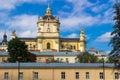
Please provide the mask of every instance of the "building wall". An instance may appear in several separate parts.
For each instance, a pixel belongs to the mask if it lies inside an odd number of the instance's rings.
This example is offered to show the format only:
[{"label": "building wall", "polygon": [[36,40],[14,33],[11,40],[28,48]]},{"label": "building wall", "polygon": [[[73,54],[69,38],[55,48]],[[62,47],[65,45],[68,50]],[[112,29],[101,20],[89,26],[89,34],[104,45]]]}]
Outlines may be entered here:
[{"label": "building wall", "polygon": [[79,46],[80,48],[79,43],[80,42],[75,41],[77,42],[73,41],[75,42],[69,42],[65,41],[67,42],[63,41],[65,42],[61,42],[60,47],[60,51],[67,51],[78,52],[79,50]]},{"label": "building wall", "polygon": [[[51,9],[48,7],[46,10],[45,16],[44,14],[41,18],[39,16],[37,23],[37,28],[38,28],[37,32],[37,36],[35,41],[33,41],[31,40],[30,42],[29,37],[26,41],[24,38],[25,43],[28,45],[28,50],[36,49],[41,51],[42,52],[51,51],[55,51],[59,52],[61,51],[68,50],[67,46],[66,45],[67,43],[69,46],[69,50],[71,50],[73,52],[82,51],[80,52],[85,52],[86,50],[86,45],[85,41],[84,32],[82,31],[81,35],[80,33],[80,37],[79,41],[77,41],[69,42],[69,40],[64,42],[61,42],[60,39],[60,23],[59,19],[52,15]],[[49,42],[51,46],[52,47],[48,50],[47,48],[46,50],[46,44]],[[66,48],[61,48],[61,44],[65,45],[65,47]],[[75,48],[71,48],[71,46],[74,47],[75,45]],[[30,43],[31,45],[32,43],[32,49],[31,47]],[[35,44],[35,48],[33,47]],[[81,39],[82,41],[82,42],[80,41]]]},{"label": "building wall", "polygon": [[8,61],[8,56],[0,56],[0,63],[2,63],[6,61]]},{"label": "building wall", "polygon": [[[59,62],[72,63],[76,63],[77,59],[75,58],[78,56],[54,56],[54,60],[58,61]],[[67,62],[67,60],[68,60],[68,61]]]},{"label": "building wall", "polygon": [[[104,71],[103,70],[102,68],[35,68],[37,69],[33,68],[20,68],[20,72],[23,72],[23,80],[34,80],[33,77],[34,77],[33,74],[34,72],[38,72],[38,79],[36,80],[103,80],[99,78],[99,73]],[[4,68],[0,69],[0,80],[4,80],[4,73],[7,72],[8,72],[9,76],[9,80],[14,80],[12,79],[17,80],[18,78],[18,71],[17,67],[16,69],[9,68],[11,69],[2,69]],[[114,73],[119,71],[112,68],[105,68],[105,80],[115,80],[114,77]],[[65,79],[61,79],[61,72],[65,72]],[[79,74],[79,79],[75,79],[75,75],[76,77],[75,73],[78,72]],[[89,72],[89,77],[91,78],[87,79],[86,78],[86,72]],[[118,80],[120,80],[119,78]]]},{"label": "building wall", "polygon": [[54,57],[52,56],[37,56],[36,58],[36,62],[44,62],[45,63],[49,60],[51,60],[53,62],[54,61]]}]

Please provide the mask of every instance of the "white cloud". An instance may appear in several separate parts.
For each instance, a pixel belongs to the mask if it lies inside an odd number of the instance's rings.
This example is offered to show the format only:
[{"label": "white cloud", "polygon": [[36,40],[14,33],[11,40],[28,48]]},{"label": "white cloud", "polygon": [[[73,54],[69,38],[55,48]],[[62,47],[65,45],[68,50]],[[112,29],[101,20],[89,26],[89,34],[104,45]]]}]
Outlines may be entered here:
[{"label": "white cloud", "polygon": [[[100,1],[96,1],[95,3],[90,2],[87,0],[66,0],[71,3],[72,3],[71,12],[59,11],[59,14],[61,17],[60,16],[61,20],[61,26],[63,26],[65,30],[66,29],[73,30],[74,27],[74,30],[79,29],[81,25],[84,25],[86,27],[96,25],[100,25],[105,24],[112,23],[112,13],[113,9],[112,8],[112,4],[108,4],[112,2],[107,1],[109,2],[106,4],[100,3]],[[89,12],[86,12],[86,10],[89,10]],[[95,15],[92,14],[95,13]],[[62,27],[61,29],[63,29]],[[94,13],[91,13],[92,12]]]},{"label": "white cloud", "polygon": [[24,31],[20,32],[19,31],[18,37],[38,37],[36,36],[37,34],[36,30],[30,31],[32,30],[28,30],[26,31],[22,32]]},{"label": "white cloud", "polygon": [[21,37],[25,36],[26,37],[36,37],[37,31],[37,22],[38,18],[37,20],[38,16],[36,15],[32,15],[22,14],[24,15],[19,15],[12,17],[5,21],[4,22],[5,25],[9,27],[6,29],[11,30],[16,30],[16,32],[19,38],[19,35]]},{"label": "white cloud", "polygon": [[24,3],[44,3],[48,1],[46,0],[33,0],[35,1],[31,0],[0,0],[0,6],[1,4],[0,9],[4,9],[9,10],[16,8],[15,7]]},{"label": "white cloud", "polygon": [[73,33],[67,36],[69,38],[78,38],[78,34]]},{"label": "white cloud", "polygon": [[107,33],[100,35],[102,36],[96,37],[98,38],[94,41],[97,42],[109,42],[110,41],[111,35],[110,36],[111,32],[105,32]]},{"label": "white cloud", "polygon": [[8,26],[9,26],[10,29],[14,29],[23,30],[35,30],[33,29],[37,28],[37,15],[30,15],[25,14],[21,15],[18,15],[11,18],[4,23]]}]

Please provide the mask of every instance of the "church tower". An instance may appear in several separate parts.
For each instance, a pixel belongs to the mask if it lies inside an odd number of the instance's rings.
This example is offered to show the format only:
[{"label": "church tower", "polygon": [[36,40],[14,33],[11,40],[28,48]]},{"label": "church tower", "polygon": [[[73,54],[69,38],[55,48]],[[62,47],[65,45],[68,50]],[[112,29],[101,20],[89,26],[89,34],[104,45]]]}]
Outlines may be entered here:
[{"label": "church tower", "polygon": [[44,52],[45,51],[54,51],[52,50],[57,51],[59,51],[59,32],[60,24],[59,19],[52,15],[52,11],[50,7],[48,5],[48,9],[47,7],[46,12],[44,16],[40,17],[38,17],[37,28],[38,26],[37,40],[37,44],[39,45],[37,45],[39,50]]},{"label": "church tower", "polygon": [[14,30],[11,35],[11,39],[17,38],[16,37],[16,31]]},{"label": "church tower", "polygon": [[86,39],[84,34],[84,30],[82,29],[80,33],[80,50],[79,48],[80,52],[85,52],[86,50]]},{"label": "church tower", "polygon": [[7,45],[7,37],[6,32],[3,36],[2,45]]}]

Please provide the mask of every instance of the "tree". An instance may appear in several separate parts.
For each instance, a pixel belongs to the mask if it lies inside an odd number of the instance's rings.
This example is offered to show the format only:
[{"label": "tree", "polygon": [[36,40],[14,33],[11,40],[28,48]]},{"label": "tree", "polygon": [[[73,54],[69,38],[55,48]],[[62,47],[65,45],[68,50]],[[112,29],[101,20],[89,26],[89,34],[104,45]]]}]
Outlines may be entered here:
[{"label": "tree", "polygon": [[115,21],[115,23],[113,27],[113,31],[111,33],[112,38],[111,39],[110,44],[113,48],[110,53],[111,54],[108,54],[113,56],[110,56],[114,58],[114,54],[116,55],[118,53],[114,53],[117,51],[120,50],[120,5],[117,1],[113,7],[115,8],[113,20]]},{"label": "tree", "polygon": [[88,53],[89,52],[85,52],[83,53],[82,53],[79,55],[77,57],[79,61],[79,62],[84,63],[94,63],[98,61],[98,58],[92,54]]},{"label": "tree", "polygon": [[[11,39],[8,43],[8,48],[9,56],[8,61],[10,62],[14,62],[18,61],[23,62],[30,62],[34,60],[32,60],[33,56],[31,59],[31,54],[29,53],[27,49],[27,44],[26,46],[24,41],[20,41],[17,37],[13,39]],[[35,56],[34,55],[34,57],[35,57]]]}]

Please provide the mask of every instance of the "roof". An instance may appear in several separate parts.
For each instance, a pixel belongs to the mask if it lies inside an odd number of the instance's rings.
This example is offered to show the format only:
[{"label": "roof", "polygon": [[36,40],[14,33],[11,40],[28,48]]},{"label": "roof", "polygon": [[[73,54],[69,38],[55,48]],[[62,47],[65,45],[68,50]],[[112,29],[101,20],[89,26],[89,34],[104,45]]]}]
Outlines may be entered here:
[{"label": "roof", "polygon": [[57,19],[55,17],[51,15],[52,16],[46,15],[41,18],[45,20],[47,19],[48,19],[48,18],[52,20]]},{"label": "roof", "polygon": [[98,50],[91,50],[87,51],[91,54],[100,55],[108,56],[107,55],[105,52],[106,51]]},{"label": "roof", "polygon": [[[66,63],[20,63],[20,68],[103,68],[103,65],[102,63],[68,63],[70,64]],[[18,68],[18,63],[1,63],[0,66],[0,68]],[[107,68],[113,68],[116,66],[114,64],[106,63],[105,65],[104,63],[104,67]]]},{"label": "roof", "polygon": [[36,40],[38,38],[18,38],[21,40]]},{"label": "roof", "polygon": [[8,56],[8,52],[0,52],[0,56]]},{"label": "roof", "polygon": [[60,38],[61,41],[79,41],[81,39],[77,38]]},{"label": "roof", "polygon": [[30,52],[38,56],[76,56],[80,54],[80,52]]},{"label": "roof", "polygon": [[[80,54],[80,52],[31,52],[31,53],[36,55],[37,56],[76,56]],[[0,56],[7,56],[8,54],[8,52],[0,52]]]}]

